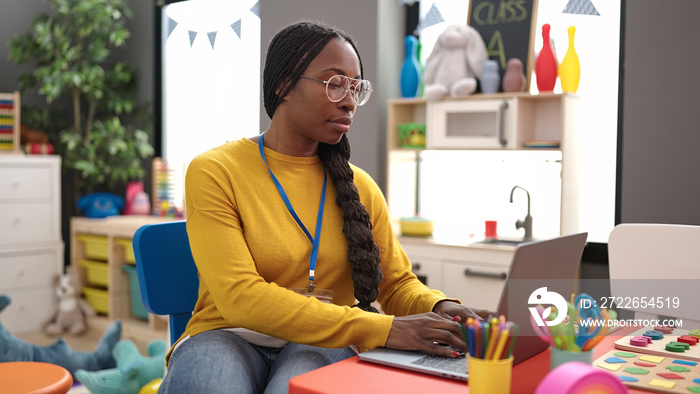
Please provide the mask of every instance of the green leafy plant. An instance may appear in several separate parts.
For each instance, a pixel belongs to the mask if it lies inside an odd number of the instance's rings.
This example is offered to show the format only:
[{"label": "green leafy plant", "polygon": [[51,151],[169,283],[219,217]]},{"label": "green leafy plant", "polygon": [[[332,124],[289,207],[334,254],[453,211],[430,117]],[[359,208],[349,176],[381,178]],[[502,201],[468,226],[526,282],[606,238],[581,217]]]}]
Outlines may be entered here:
[{"label": "green leafy plant", "polygon": [[[41,15],[32,22],[30,32],[10,39],[10,60],[16,64],[35,64],[33,71],[20,75],[20,87],[23,92],[33,90],[46,98],[48,109],[30,109],[25,119],[48,133],[61,153],[65,167],[78,173],[81,179],[78,183],[87,193],[100,184],[113,189],[132,180],[142,180],[145,174],[142,162],[155,153],[150,143],[150,127],[136,127],[136,116],[134,67],[124,61],[110,62],[111,49],[124,46],[131,33],[124,24],[133,15],[124,0],[48,0],[54,10],[54,15]],[[147,126],[150,122],[142,122]]]}]

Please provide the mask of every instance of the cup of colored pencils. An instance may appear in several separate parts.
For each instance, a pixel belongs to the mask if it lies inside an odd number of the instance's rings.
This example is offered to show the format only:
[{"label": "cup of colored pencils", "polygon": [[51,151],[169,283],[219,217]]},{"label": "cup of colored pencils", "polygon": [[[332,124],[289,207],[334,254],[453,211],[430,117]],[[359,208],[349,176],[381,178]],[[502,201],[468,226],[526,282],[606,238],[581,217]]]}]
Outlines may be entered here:
[{"label": "cup of colored pencils", "polygon": [[503,315],[480,321],[469,317],[462,327],[462,333],[468,348],[468,364],[470,392],[475,394],[486,393],[503,393],[510,392],[513,358],[512,354],[518,330],[518,325],[508,321]]}]

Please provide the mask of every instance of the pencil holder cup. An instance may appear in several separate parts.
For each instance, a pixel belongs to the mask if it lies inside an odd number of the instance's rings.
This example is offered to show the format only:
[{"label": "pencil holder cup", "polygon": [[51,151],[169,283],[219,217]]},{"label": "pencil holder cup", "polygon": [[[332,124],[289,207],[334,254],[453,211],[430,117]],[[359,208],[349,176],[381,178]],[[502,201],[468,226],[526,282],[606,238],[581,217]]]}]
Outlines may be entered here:
[{"label": "pencil holder cup", "polygon": [[507,393],[511,392],[511,383],[513,358],[493,360],[472,357],[468,357],[468,366],[469,376],[468,380],[469,386],[469,392],[472,394],[494,394]]},{"label": "pencil holder cup", "polygon": [[577,352],[559,349],[555,347],[550,347],[550,353],[551,369],[554,369],[560,365],[570,361],[577,361],[592,365],[593,357],[593,350],[582,352]]}]

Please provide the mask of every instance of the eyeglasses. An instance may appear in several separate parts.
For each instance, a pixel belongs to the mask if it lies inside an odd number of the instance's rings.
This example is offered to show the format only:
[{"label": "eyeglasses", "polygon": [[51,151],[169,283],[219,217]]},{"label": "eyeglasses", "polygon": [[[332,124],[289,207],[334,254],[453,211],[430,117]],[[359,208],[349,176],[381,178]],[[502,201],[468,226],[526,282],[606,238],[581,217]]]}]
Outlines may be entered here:
[{"label": "eyeglasses", "polygon": [[360,106],[364,105],[369,99],[372,91],[371,82],[367,80],[363,80],[351,78],[341,75],[336,75],[330,78],[326,81],[302,75],[300,77],[320,82],[326,84],[326,92],[328,99],[332,102],[338,102],[344,99],[350,90],[352,92],[351,96],[356,104]]}]

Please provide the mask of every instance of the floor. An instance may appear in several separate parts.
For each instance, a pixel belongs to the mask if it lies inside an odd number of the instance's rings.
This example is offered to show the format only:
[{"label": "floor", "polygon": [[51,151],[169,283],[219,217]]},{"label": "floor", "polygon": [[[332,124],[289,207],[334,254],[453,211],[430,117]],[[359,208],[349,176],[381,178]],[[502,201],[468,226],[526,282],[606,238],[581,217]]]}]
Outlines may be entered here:
[{"label": "floor", "polygon": [[[161,339],[169,343],[167,331],[167,321],[163,320],[156,323],[157,329],[151,329],[148,322],[134,319],[122,320],[122,340],[127,339],[132,340],[143,355],[147,355],[147,346],[150,341],[157,339]],[[63,335],[64,339],[73,350],[90,351],[94,349],[104,331],[112,321],[102,316],[97,316],[89,319],[88,324],[89,328],[87,332],[78,336],[67,334]],[[50,345],[56,341],[59,337],[47,335],[43,332],[32,332],[28,333],[15,334],[18,338],[31,343],[43,346]],[[69,392],[69,394],[90,394],[89,390],[80,384],[76,384]],[[155,319],[163,319],[160,316]]]}]

